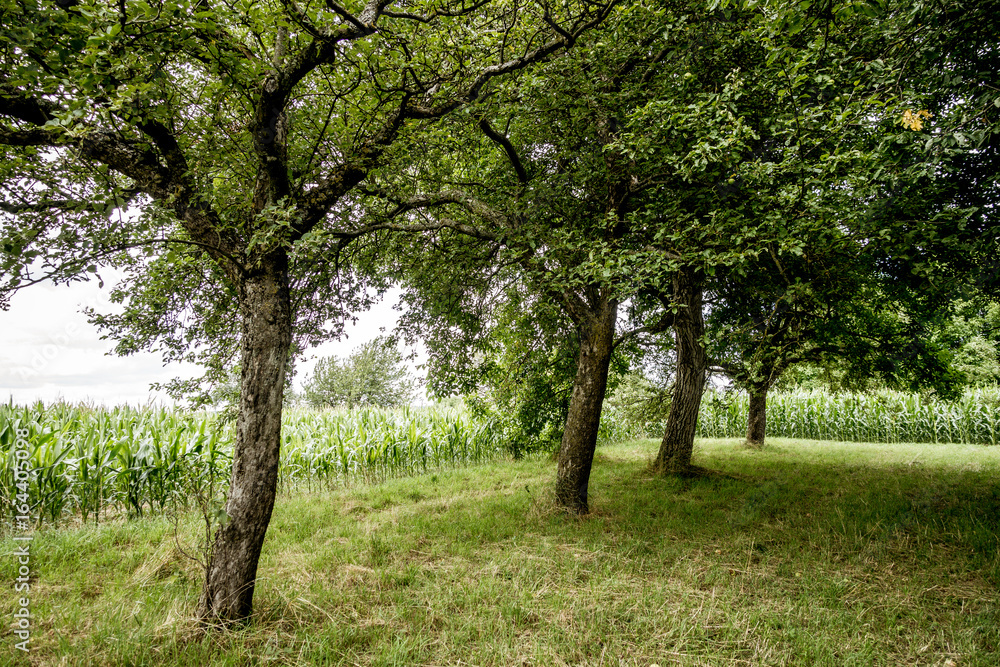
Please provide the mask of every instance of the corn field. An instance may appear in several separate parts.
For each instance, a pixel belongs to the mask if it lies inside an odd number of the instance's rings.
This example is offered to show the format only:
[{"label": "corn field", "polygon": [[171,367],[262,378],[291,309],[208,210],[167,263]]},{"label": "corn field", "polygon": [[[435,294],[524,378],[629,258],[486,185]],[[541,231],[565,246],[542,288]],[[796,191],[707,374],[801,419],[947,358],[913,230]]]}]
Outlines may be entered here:
[{"label": "corn field", "polygon": [[[110,515],[140,516],[188,506],[196,499],[217,498],[224,494],[232,461],[232,428],[211,414],[160,408],[94,408],[62,404],[29,406],[0,405],[0,509],[4,525],[12,525],[17,488],[14,441],[23,436],[32,471],[28,486],[32,522],[54,524],[71,518],[97,522]],[[319,411],[303,409],[286,410],[283,419],[280,482],[283,490],[329,486],[355,481],[367,482],[500,459],[507,455],[498,425],[473,419],[464,409],[404,408],[396,410]],[[767,435],[774,437],[893,443],[906,442],[996,444],[1000,441],[1000,389],[970,391],[955,403],[929,401],[916,395],[885,391],[862,394],[833,394],[815,391],[773,393],[768,400]],[[699,437],[743,437],[747,423],[747,395],[708,391],[703,402],[698,427]],[[602,440],[662,435],[662,424],[632,425],[610,410],[602,418]]]},{"label": "corn field", "polygon": [[[26,406],[0,405],[0,490],[4,525],[12,525],[16,489],[14,441],[24,438],[32,472],[28,483],[29,513],[34,524],[53,524],[74,517],[86,522],[122,514],[134,516],[188,506],[195,498],[213,499],[225,492],[232,460],[232,424],[224,424],[210,414],[159,408],[92,408],[62,404]],[[398,410],[321,411],[288,409],[283,418],[280,482],[285,490],[296,486],[332,485],[352,480],[375,481],[391,477],[497,459],[505,454],[490,424],[473,422],[463,411],[406,408]]]},{"label": "corn field", "polygon": [[505,456],[505,451],[491,423],[475,421],[464,410],[404,407],[395,410],[365,409],[350,411],[322,411],[299,409],[286,411],[283,420],[281,481],[286,484],[328,483],[354,479],[370,481],[495,460]]},{"label": "corn field", "polygon": [[[969,390],[956,402],[929,400],[918,395],[886,390],[862,394],[813,391],[774,392],[767,397],[767,435],[773,437],[884,443],[953,443],[995,445],[1000,443],[1000,388]],[[748,396],[744,393],[706,392],[699,417],[698,436],[703,437],[733,438],[746,436]]]}]

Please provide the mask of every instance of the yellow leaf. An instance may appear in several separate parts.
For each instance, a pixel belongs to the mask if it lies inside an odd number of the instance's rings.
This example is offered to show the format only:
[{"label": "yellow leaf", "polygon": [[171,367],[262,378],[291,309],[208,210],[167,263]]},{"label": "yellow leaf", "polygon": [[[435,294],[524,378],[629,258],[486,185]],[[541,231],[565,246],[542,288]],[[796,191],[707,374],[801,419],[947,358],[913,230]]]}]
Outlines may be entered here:
[{"label": "yellow leaf", "polygon": [[923,129],[925,119],[929,119],[934,115],[926,110],[915,110],[906,109],[903,113],[900,123],[908,129],[915,131],[919,131]]}]

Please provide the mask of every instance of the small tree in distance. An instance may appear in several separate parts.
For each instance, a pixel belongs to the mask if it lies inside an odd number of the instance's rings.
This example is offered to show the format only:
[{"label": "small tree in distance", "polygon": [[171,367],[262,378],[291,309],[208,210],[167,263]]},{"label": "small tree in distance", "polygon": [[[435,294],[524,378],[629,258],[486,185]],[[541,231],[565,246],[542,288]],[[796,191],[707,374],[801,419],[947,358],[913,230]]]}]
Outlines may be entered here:
[{"label": "small tree in distance", "polygon": [[405,365],[403,357],[392,340],[382,336],[358,347],[343,362],[335,356],[320,358],[312,375],[307,378],[304,384],[305,399],[311,407],[391,407],[406,404],[413,398],[416,382]]}]

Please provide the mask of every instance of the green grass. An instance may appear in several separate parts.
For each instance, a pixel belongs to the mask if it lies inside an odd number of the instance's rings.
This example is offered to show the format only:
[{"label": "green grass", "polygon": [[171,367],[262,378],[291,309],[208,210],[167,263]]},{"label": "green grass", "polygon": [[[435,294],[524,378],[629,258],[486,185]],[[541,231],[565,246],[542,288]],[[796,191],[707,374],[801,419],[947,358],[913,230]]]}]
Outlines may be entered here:
[{"label": "green grass", "polygon": [[[599,449],[591,485],[593,513],[582,520],[557,512],[550,499],[555,464],[543,458],[480,466],[328,491],[286,494],[279,499],[262,556],[253,624],[237,630],[202,633],[191,620],[200,586],[200,568],[178,552],[170,523],[160,516],[38,531],[32,548],[33,665],[832,665],[995,665],[1000,663],[1000,483],[1000,449],[954,445],[882,445],[776,440],[761,452],[742,449],[736,440],[699,441],[694,462],[726,474],[689,480],[656,478],[646,470],[657,443],[643,440]],[[0,559],[0,580],[13,581],[16,566],[9,555]],[[181,545],[192,545],[197,525],[193,518],[181,526]],[[3,656],[13,655],[13,639],[8,637]],[[6,538],[0,550],[10,555],[13,543]]]}]

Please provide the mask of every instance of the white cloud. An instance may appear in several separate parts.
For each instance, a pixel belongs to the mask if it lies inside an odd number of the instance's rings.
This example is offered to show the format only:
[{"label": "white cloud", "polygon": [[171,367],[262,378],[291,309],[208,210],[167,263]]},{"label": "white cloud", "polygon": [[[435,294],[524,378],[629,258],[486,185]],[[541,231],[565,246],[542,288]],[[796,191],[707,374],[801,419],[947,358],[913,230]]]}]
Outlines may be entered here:
[{"label": "white cloud", "polygon": [[60,399],[76,402],[145,404],[150,401],[169,402],[166,396],[150,392],[149,383],[166,381],[179,375],[191,375],[192,369],[183,365],[164,366],[159,354],[147,353],[125,358],[109,355],[115,342],[101,339],[99,330],[89,323],[82,311],[84,307],[93,307],[103,313],[115,309],[108,299],[109,288],[101,289],[96,281],[55,286],[48,283],[30,287],[12,296],[10,310],[0,313],[0,396],[19,404],[42,400],[48,402]]},{"label": "white cloud", "polygon": [[[106,288],[99,288],[96,281],[56,286],[45,284],[30,287],[14,295],[9,310],[0,313],[0,400],[12,400],[17,404],[61,400],[111,405],[126,403],[138,405],[154,402],[171,403],[167,396],[149,391],[150,383],[164,383],[176,377],[192,377],[199,374],[199,369],[189,364],[164,365],[158,353],[141,353],[126,358],[110,354],[115,341],[100,339],[100,332],[81,312],[84,307],[93,307],[99,312],[112,312],[118,307],[108,301],[109,287],[116,277],[110,271],[104,274]],[[386,299],[367,312],[359,314],[356,325],[347,325],[345,339],[326,343],[309,351],[299,363],[295,383],[299,391],[303,380],[313,369],[318,357],[334,355],[344,358],[358,346],[394,328],[400,314],[392,308],[398,297],[398,291],[392,291]]]}]

